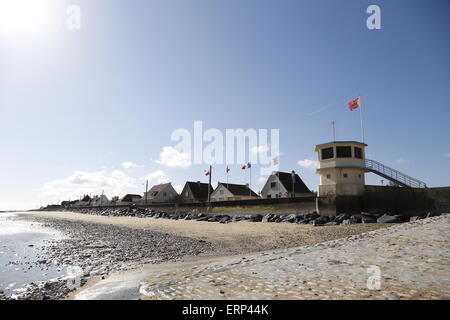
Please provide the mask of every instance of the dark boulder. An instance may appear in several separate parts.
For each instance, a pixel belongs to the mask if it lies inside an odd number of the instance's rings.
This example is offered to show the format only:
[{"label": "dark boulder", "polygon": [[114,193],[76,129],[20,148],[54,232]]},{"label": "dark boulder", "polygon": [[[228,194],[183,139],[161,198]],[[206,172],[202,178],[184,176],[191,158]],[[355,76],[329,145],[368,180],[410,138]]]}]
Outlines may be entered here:
[{"label": "dark boulder", "polygon": [[340,214],[336,216],[335,221],[339,223],[343,223],[343,221],[348,219],[351,217],[348,214],[344,213],[342,214]]},{"label": "dark boulder", "polygon": [[222,223],[226,223],[231,222],[231,217],[227,215],[225,215],[221,218],[220,218],[219,222]]},{"label": "dark boulder", "polygon": [[378,220],[374,217],[364,216],[362,216],[361,221],[363,224],[372,223],[376,223],[377,221]]},{"label": "dark boulder", "polygon": [[250,217],[250,221],[255,222],[261,222],[263,218],[264,217],[260,214],[255,214],[257,215],[253,215]]},{"label": "dark boulder", "polygon": [[286,222],[293,223],[296,221],[297,217],[297,215],[295,214],[291,214],[282,218],[282,222]]}]

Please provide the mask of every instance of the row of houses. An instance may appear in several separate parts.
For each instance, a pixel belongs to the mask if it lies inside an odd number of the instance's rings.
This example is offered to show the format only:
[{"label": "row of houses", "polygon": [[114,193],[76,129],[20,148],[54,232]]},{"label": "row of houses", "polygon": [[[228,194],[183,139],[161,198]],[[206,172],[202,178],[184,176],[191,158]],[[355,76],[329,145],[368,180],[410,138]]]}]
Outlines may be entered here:
[{"label": "row of houses", "polygon": [[193,203],[204,202],[208,201],[208,192],[209,194],[209,200],[213,202],[220,201],[225,201],[242,200],[264,198],[279,198],[296,197],[311,192],[299,176],[294,171],[293,173],[274,171],[268,178],[264,186],[259,194],[250,189],[249,184],[236,184],[219,182],[215,189],[207,183],[203,183],[199,181],[194,182],[190,181],[186,182],[180,194],[179,195],[170,182],[153,186],[149,191],[145,192],[143,196],[136,194],[128,194],[121,198],[114,198],[110,200],[104,195],[91,197],[86,194],[81,200],[61,203],[64,206],[95,206],[118,205],[141,204],[178,202]]}]

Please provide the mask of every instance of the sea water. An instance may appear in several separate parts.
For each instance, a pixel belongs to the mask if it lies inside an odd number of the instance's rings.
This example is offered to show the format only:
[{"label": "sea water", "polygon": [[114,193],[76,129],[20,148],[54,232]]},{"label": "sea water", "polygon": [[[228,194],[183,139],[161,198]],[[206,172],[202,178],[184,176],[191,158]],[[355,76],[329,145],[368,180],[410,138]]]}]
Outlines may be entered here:
[{"label": "sea water", "polygon": [[37,283],[41,281],[46,281],[54,279],[64,275],[65,271],[55,263],[47,264],[38,262],[48,259],[42,248],[46,244],[51,241],[57,241],[65,238],[64,234],[56,230],[46,227],[36,222],[18,220],[16,214],[12,213],[0,213],[0,287],[5,293],[8,296],[21,292],[26,285],[32,282]]}]

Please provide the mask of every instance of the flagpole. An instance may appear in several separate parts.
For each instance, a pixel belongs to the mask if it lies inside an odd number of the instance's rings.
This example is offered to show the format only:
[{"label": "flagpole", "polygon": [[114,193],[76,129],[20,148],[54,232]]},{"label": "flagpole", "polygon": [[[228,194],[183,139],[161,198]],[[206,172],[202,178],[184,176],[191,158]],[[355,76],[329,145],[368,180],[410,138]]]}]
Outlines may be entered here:
[{"label": "flagpole", "polygon": [[360,113],[360,120],[361,130],[361,134],[362,142],[364,143],[365,138],[364,135],[363,117],[362,113],[362,109],[361,96],[359,96],[360,100],[360,107],[359,105]]},{"label": "flagpole", "polygon": [[250,181],[249,188],[249,196],[251,196],[251,180],[252,166],[250,166],[250,176],[249,183]]},{"label": "flagpole", "polygon": [[227,189],[229,189],[228,182],[228,176],[229,174],[228,165],[226,170],[227,176]]},{"label": "flagpole", "polygon": [[212,167],[210,164],[209,177],[208,192],[208,198],[207,196],[208,204],[210,203],[210,198],[211,182],[212,171]]}]

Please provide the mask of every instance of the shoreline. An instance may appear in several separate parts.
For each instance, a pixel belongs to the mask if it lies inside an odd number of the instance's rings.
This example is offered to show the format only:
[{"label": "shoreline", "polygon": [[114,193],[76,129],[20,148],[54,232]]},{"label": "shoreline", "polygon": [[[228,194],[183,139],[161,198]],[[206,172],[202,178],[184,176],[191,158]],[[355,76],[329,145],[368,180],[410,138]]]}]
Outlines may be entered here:
[{"label": "shoreline", "polygon": [[[82,271],[79,281],[82,290],[106,279],[111,275],[168,263],[181,264],[189,262],[198,262],[204,259],[220,259],[237,255],[257,253],[265,251],[311,245],[371,231],[393,225],[377,224],[366,224],[317,227],[307,225],[259,223],[245,221],[227,224],[209,223],[210,222],[128,217],[107,217],[68,212],[41,212],[16,212],[18,219],[34,221],[68,234],[71,238],[49,245],[46,249],[53,259],[58,259],[60,265],[81,267]],[[73,288],[67,288],[67,278],[50,283],[30,285],[20,299],[70,299],[73,295]]]}]

